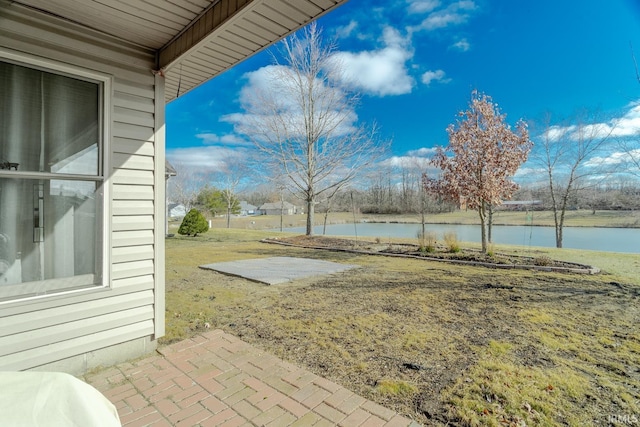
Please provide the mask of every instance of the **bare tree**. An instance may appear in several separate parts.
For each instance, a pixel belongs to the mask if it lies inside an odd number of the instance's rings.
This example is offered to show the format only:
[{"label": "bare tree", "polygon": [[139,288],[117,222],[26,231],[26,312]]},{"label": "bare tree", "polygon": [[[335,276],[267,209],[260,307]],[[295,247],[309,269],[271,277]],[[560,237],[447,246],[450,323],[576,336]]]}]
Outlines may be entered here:
[{"label": "bare tree", "polygon": [[205,184],[203,176],[195,172],[193,168],[181,163],[175,163],[174,168],[177,174],[168,180],[168,199],[184,206],[185,212],[189,212],[194,205],[198,194]]},{"label": "bare tree", "polygon": [[489,96],[473,91],[468,111],[460,113],[461,120],[447,128],[449,136],[449,144],[445,149],[439,148],[433,159],[432,163],[442,171],[439,179],[429,179],[425,177],[425,184],[431,192],[435,192],[456,201],[463,201],[468,208],[477,210],[481,224],[482,252],[487,253],[488,227],[488,217],[491,207],[500,205],[503,199],[509,198],[518,187],[511,179],[521,164],[525,161],[532,146],[526,126],[523,121],[519,121],[514,133],[505,121],[506,117],[492,101]]},{"label": "bare tree", "polygon": [[334,54],[337,47],[333,44],[324,44],[321,32],[313,22],[300,35],[294,34],[281,43],[281,56],[285,59],[282,65],[274,56],[274,64],[268,67],[267,84],[265,89],[243,94],[242,105],[245,113],[230,118],[237,131],[248,136],[263,156],[263,167],[271,171],[272,176],[284,176],[290,192],[301,195],[305,202],[307,215],[306,234],[313,235],[315,205],[319,200],[354,179],[361,170],[372,163],[384,153],[383,143],[378,142],[376,128],[357,124],[354,109],[359,97],[348,90],[339,83],[344,81],[345,70]]},{"label": "bare tree", "polygon": [[420,232],[423,239],[426,235],[426,215],[428,207],[429,197],[427,190],[423,184],[422,186],[422,177],[427,176],[428,164],[426,160],[427,159],[415,158],[410,161],[409,169],[413,172],[411,173],[412,179],[417,185],[417,211],[420,215],[421,221],[421,230]]},{"label": "bare tree", "polygon": [[[619,147],[624,156],[622,162],[627,165],[626,172],[640,178],[640,142],[636,134],[636,138],[621,138],[619,142]],[[640,72],[638,69],[638,65],[634,54],[633,45],[630,43],[631,54],[635,69],[636,78],[640,84]]]},{"label": "bare tree", "polygon": [[226,222],[227,228],[230,228],[231,215],[238,204],[238,195],[242,190],[250,174],[250,166],[244,158],[228,156],[224,161],[224,169],[213,174],[213,179],[217,188],[220,189],[227,206],[226,213]]},{"label": "bare tree", "polygon": [[634,138],[621,138],[618,142],[618,147],[620,155],[618,160],[623,167],[622,171],[638,178],[640,178],[640,141],[637,136]]},{"label": "bare tree", "polygon": [[570,126],[551,125],[551,116],[547,115],[545,119],[545,129],[541,139],[540,148],[535,156],[543,168],[546,176],[551,206],[554,217],[556,248],[563,248],[563,231],[566,213],[573,198],[577,201],[577,194],[588,185],[595,185],[595,179],[605,173],[604,167],[604,158],[597,156],[610,140],[614,129],[612,125],[579,117]]}]

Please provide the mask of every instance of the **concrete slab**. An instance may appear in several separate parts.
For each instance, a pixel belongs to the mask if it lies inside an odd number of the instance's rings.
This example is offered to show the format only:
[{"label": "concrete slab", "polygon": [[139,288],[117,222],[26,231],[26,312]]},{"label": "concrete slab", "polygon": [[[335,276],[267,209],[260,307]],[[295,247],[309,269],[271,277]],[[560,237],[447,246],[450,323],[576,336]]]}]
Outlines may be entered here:
[{"label": "concrete slab", "polygon": [[292,280],[306,277],[336,273],[359,267],[358,265],[351,265],[313,259],[289,257],[272,257],[266,258],[244,260],[201,265],[200,268],[213,270],[219,272],[245,278],[262,283],[273,285],[287,282]]}]

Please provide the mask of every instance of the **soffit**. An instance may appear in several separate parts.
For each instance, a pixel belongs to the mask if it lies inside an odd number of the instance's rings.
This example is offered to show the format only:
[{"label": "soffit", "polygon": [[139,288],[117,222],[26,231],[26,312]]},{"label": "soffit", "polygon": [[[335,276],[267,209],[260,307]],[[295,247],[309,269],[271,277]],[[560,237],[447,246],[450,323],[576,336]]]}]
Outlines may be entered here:
[{"label": "soffit", "polygon": [[165,98],[168,102],[226,70],[325,13],[345,2],[347,0],[19,0],[14,2],[48,13],[158,52],[158,69],[162,71],[166,79]]}]

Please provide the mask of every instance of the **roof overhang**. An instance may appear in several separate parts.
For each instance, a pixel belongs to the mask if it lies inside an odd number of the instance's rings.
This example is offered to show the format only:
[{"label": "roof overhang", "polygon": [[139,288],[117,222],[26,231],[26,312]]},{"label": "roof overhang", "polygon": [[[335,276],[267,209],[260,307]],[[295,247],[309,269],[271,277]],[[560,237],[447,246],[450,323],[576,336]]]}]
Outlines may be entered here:
[{"label": "roof overhang", "polygon": [[226,70],[342,4],[348,0],[155,0],[151,3],[147,0],[19,0],[12,2],[42,11],[157,52],[157,69],[152,71],[160,72],[166,77],[165,94],[166,103],[170,101]]}]

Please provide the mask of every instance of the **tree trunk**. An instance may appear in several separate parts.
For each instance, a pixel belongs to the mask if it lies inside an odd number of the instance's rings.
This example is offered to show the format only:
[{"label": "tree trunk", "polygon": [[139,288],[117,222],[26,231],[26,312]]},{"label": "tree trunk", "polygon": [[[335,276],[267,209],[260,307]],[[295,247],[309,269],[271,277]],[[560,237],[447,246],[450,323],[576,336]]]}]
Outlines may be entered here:
[{"label": "tree trunk", "polygon": [[423,238],[423,240],[426,236],[426,226],[425,228],[426,220],[426,196],[424,186],[421,185],[420,194],[420,202],[421,224],[421,230]]},{"label": "tree trunk", "polygon": [[558,224],[556,228],[556,247],[558,248],[562,248],[563,246],[563,228],[564,224],[565,208],[564,206],[560,214],[560,219]]},{"label": "tree trunk", "polygon": [[282,191],[281,190],[280,197],[281,204],[280,207],[280,230],[282,233],[283,229],[284,205],[284,200]]},{"label": "tree trunk", "polygon": [[563,246],[563,229],[562,227],[558,227],[556,231],[556,248],[562,248]]},{"label": "tree trunk", "polygon": [[571,191],[571,183],[569,183],[566,190],[562,196],[561,207],[559,211],[559,219],[556,213],[556,222],[555,220],[556,228],[556,248],[563,248],[563,231],[565,215],[568,203],[570,191]]},{"label": "tree trunk", "polygon": [[313,229],[315,213],[315,205],[313,200],[308,198],[307,203],[307,214],[306,231],[306,235],[309,236],[313,236]]},{"label": "tree trunk", "polygon": [[230,226],[230,220],[231,210],[231,206],[228,206],[227,209],[227,227],[229,230]]},{"label": "tree trunk", "polygon": [[328,199],[327,208],[324,217],[323,227],[323,231],[322,234],[325,235],[326,235],[326,229],[328,217],[329,213],[331,209],[331,203],[333,198],[332,197]]},{"label": "tree trunk", "polygon": [[486,255],[488,246],[487,241],[487,221],[485,208],[485,203],[481,202],[480,206],[478,207],[478,211],[480,220],[481,230],[481,252]]},{"label": "tree trunk", "polygon": [[489,204],[488,213],[488,233],[487,235],[488,239],[488,243],[492,243],[492,235],[493,215],[493,206]]}]

